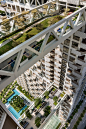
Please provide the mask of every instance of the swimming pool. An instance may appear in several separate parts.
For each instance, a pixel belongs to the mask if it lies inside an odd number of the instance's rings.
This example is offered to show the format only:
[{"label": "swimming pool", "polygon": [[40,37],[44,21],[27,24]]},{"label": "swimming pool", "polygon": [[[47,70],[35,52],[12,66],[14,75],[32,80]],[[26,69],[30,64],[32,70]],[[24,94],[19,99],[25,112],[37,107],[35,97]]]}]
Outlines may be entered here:
[{"label": "swimming pool", "polygon": [[[28,106],[26,104],[19,112],[15,112],[17,111],[11,106],[8,107],[8,109],[13,115],[17,120],[20,116],[20,114],[22,111],[23,110]],[[15,89],[13,90],[14,92],[14,94],[10,97],[7,99],[7,101],[6,105],[9,105],[9,101],[14,97],[12,96],[19,95],[21,94]]]},{"label": "swimming pool", "polygon": [[7,103],[6,103],[8,106],[9,102],[10,101],[12,100],[10,99],[14,98],[12,97],[16,95],[20,95],[20,94],[16,89],[12,90],[14,91],[14,95],[13,93],[12,96],[11,96],[7,99]]},{"label": "swimming pool", "polygon": [[20,114],[22,111],[23,110],[28,106],[26,105],[18,112],[16,112],[16,111],[12,106],[8,107],[8,109],[13,115],[17,120],[20,116]]}]

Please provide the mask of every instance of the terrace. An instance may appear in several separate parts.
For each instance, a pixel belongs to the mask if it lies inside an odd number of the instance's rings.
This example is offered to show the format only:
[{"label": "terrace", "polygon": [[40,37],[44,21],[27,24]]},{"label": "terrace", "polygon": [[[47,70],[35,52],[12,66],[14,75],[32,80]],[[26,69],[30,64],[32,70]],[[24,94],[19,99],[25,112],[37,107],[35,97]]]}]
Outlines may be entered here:
[{"label": "terrace", "polygon": [[[40,98],[35,99],[35,104],[34,102],[35,106],[31,111],[31,116],[32,116],[31,121],[29,117],[29,119],[27,118],[22,119],[30,123],[27,128],[34,127],[32,128],[36,128],[39,127],[48,116],[50,113],[61,100],[62,97],[60,97],[61,92],[59,89],[58,91],[56,87],[53,87],[51,90],[47,91],[44,93],[44,97],[42,99]],[[37,117],[38,118],[40,119],[39,126],[36,127],[35,121]],[[45,110],[46,108],[46,112],[45,114]],[[56,97],[57,95],[57,99]],[[29,109],[30,111],[30,108]]]}]

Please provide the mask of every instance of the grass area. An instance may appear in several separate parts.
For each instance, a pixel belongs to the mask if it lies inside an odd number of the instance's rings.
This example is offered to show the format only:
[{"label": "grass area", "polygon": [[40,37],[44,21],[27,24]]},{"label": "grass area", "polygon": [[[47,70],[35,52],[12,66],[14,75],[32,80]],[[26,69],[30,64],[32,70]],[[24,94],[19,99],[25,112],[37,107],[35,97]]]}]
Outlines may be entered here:
[{"label": "grass area", "polygon": [[24,100],[19,97],[21,96],[15,95],[11,100],[10,102],[9,100],[10,105],[18,112],[25,106],[24,101]]},{"label": "grass area", "polygon": [[[37,34],[46,28],[53,24],[57,22],[63,18],[62,16],[53,16],[53,17],[45,19],[45,20],[38,24],[42,25],[41,26],[41,30],[40,27],[37,26],[32,28],[29,32],[26,33],[26,32],[17,39],[14,40],[8,43],[2,47],[0,49],[0,55],[4,54],[5,53],[15,47],[22,43],[33,36]],[[54,38],[55,37],[51,36],[48,41],[48,43],[54,39]]]},{"label": "grass area", "polygon": [[63,97],[65,94],[63,91],[60,95],[60,97]]}]

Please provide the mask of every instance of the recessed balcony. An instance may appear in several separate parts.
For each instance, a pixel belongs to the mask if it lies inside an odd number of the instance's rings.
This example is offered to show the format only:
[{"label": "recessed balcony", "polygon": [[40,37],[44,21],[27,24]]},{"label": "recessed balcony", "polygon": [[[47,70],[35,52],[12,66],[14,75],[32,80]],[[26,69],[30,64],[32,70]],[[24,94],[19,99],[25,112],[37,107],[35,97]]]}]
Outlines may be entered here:
[{"label": "recessed balcony", "polygon": [[73,80],[72,82],[73,86],[78,87],[78,85],[77,81]]},{"label": "recessed balcony", "polygon": [[83,77],[82,76],[81,74],[78,70],[74,70],[74,75],[78,77],[79,78]]}]

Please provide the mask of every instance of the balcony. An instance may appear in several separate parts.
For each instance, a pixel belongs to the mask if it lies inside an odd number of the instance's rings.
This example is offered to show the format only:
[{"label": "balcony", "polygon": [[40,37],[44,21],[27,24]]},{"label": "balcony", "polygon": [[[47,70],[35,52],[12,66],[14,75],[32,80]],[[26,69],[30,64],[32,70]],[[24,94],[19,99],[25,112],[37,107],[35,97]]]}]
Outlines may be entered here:
[{"label": "balcony", "polygon": [[81,64],[79,65],[84,65],[85,63],[85,61],[83,59],[79,58],[77,58],[76,63]]},{"label": "balcony", "polygon": [[61,68],[59,67],[55,67],[54,70],[57,70],[55,71],[60,72],[61,70]]},{"label": "balcony", "polygon": [[60,81],[60,77],[54,76],[54,79]]},{"label": "balcony", "polygon": [[81,56],[81,52],[79,50],[72,48],[71,50],[71,54],[72,53],[76,55]]},{"label": "balcony", "polygon": [[67,39],[64,41],[64,45],[69,46],[70,45],[70,41],[71,40]]},{"label": "balcony", "polygon": [[68,48],[64,46],[63,48],[63,52],[68,53],[69,52],[69,48]]},{"label": "balcony", "polygon": [[81,74],[78,70],[74,70],[74,75],[78,77],[79,78],[83,77],[82,76]]},{"label": "balcony", "polygon": [[60,61],[61,63],[62,58],[59,56],[55,56],[55,61]]},{"label": "balcony", "polygon": [[81,68],[81,65],[77,64],[75,64],[69,63],[69,66],[74,69],[76,69],[76,70]]},{"label": "balcony", "polygon": [[64,53],[63,53],[62,58],[66,59],[67,61],[68,55]]},{"label": "balcony", "polygon": [[57,75],[55,76],[60,77],[60,73],[54,72],[55,75],[53,76]]},{"label": "balcony", "polygon": [[72,74],[69,74],[71,75],[67,74],[68,77],[73,80],[74,80],[78,78],[74,75]]},{"label": "balcony", "polygon": [[62,52],[60,50],[56,49],[55,50],[55,55],[62,55]]},{"label": "balcony", "polygon": [[78,85],[77,81],[73,80],[72,82],[73,86],[75,86],[77,89]]},{"label": "balcony", "polygon": [[58,86],[59,85],[59,81],[55,80],[54,79],[54,84],[55,82]]},{"label": "balcony", "polygon": [[80,37],[73,35],[73,39],[79,41],[80,39]]},{"label": "balcony", "polygon": [[75,58],[74,58],[70,56],[69,59],[70,62],[74,63],[75,62]]}]

